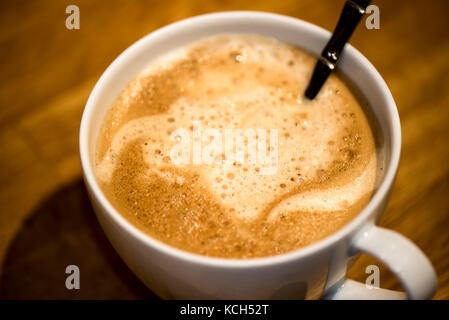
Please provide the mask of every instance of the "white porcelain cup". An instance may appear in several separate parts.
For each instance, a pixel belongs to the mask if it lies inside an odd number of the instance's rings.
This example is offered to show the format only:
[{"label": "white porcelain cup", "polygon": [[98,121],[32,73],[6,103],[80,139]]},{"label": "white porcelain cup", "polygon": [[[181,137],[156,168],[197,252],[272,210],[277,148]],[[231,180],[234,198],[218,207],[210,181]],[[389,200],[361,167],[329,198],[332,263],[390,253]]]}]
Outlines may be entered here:
[{"label": "white porcelain cup", "polygon": [[[225,259],[202,256],[178,250],[146,235],[124,219],[108,201],[99,186],[94,175],[94,151],[99,129],[106,111],[124,86],[153,59],[171,50],[207,36],[223,33],[253,33],[276,38],[299,46],[318,55],[330,37],[330,33],[316,26],[294,18],[274,14],[257,12],[224,12],[205,15],[188,19],[169,25],[146,36],[127,49],[108,67],[95,86],[87,102],[82,119],[80,131],[80,154],[85,182],[98,219],[114,247],[133,272],[152,290],[163,298],[212,299],[311,299],[319,298],[338,299],[394,299],[399,298],[426,299],[432,297],[436,287],[436,276],[432,265],[418,247],[398,233],[376,226],[387,204],[399,163],[401,143],[401,127],[395,103],[385,82],[370,62],[351,45],[347,45],[338,66],[347,76],[355,82],[369,101],[381,128],[382,136],[381,144],[385,149],[387,158],[383,176],[378,188],[368,205],[347,225],[327,238],[304,248],[276,256],[252,259]],[[406,293],[380,289],[369,289],[366,285],[345,278],[346,270],[360,253],[372,255],[388,267],[399,279]]]}]

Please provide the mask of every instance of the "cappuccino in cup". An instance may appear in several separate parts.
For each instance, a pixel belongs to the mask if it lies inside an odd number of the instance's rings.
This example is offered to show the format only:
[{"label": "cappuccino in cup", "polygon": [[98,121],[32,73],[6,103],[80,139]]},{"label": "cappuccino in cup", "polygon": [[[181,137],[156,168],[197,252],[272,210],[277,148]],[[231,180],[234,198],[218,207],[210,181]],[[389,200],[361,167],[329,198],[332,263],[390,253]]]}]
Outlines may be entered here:
[{"label": "cappuccino in cup", "polygon": [[207,256],[229,258],[252,258],[281,254],[312,244],[336,232],[357,215],[369,201],[375,189],[378,173],[382,168],[383,159],[376,145],[375,123],[369,113],[365,100],[343,75],[336,73],[331,75],[316,98],[310,101],[302,97],[316,62],[316,57],[302,49],[274,39],[255,35],[224,34],[200,40],[169,53],[152,62],[125,87],[110,107],[104,119],[96,145],[95,175],[108,201],[133,225],[150,236],[178,249]]}]

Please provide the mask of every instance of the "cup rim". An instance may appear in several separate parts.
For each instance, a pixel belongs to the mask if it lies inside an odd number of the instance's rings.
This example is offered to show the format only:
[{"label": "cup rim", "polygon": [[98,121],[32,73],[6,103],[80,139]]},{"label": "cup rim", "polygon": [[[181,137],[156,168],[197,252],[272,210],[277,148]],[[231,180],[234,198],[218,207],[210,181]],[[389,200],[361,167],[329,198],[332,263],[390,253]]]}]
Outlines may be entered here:
[{"label": "cup rim", "polygon": [[366,206],[346,225],[332,234],[307,246],[278,255],[245,259],[210,257],[182,250],[171,246],[141,231],[119,213],[107,199],[96,180],[89,156],[89,130],[95,109],[95,98],[99,92],[105,89],[107,80],[116,68],[132,56],[133,52],[150,42],[181,30],[188,25],[192,26],[196,24],[198,29],[203,24],[214,22],[218,24],[229,21],[242,21],[242,19],[264,20],[280,24],[290,24],[297,28],[308,29],[314,33],[323,36],[330,37],[331,33],[320,27],[300,19],[273,13],[254,11],[224,11],[226,12],[210,13],[192,17],[172,23],[148,34],[131,45],[124,51],[111,63],[98,80],[90,94],[83,112],[81,121],[79,139],[80,159],[85,182],[104,210],[114,222],[140,242],[174,258],[185,260],[191,263],[226,268],[245,268],[264,267],[289,262],[312,255],[348,236],[363,225],[374,211],[388,195],[390,189],[394,182],[399,162],[401,145],[401,131],[399,117],[395,102],[387,85],[375,67],[356,49],[348,43],[345,48],[345,55],[357,60],[363,65],[365,69],[379,86],[384,96],[386,108],[391,119],[391,129],[390,142],[391,155],[385,175],[377,190]]}]

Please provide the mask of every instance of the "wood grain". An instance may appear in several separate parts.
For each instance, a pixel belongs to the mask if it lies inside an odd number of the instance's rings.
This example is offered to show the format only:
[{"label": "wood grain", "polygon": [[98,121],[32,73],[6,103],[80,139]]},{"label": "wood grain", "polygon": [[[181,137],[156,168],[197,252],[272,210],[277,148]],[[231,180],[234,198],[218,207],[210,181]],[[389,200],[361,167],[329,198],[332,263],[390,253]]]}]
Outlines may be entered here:
[{"label": "wood grain", "polygon": [[[227,10],[257,10],[275,12],[298,17],[332,31],[344,1],[327,0],[317,1],[310,0],[152,1],[27,1],[1,1],[0,8],[0,259],[0,298],[154,298],[153,294],[144,288],[125,267],[105,239],[95,220],[85,215],[90,209],[80,177],[81,172],[78,154],[78,130],[83,107],[96,80],[119,53],[144,35],[171,22],[202,13]],[[403,234],[414,241],[429,257],[437,270],[439,282],[435,299],[449,299],[449,57],[449,2],[445,0],[431,1],[380,1],[373,1],[381,10],[380,30],[368,30],[361,25],[350,40],[376,67],[389,85],[398,106],[403,132],[403,151],[396,184],[389,204],[380,224]],[[362,256],[349,272],[349,277],[364,281],[366,265],[375,264],[381,266],[381,287],[400,290],[400,284],[387,269],[371,257]],[[78,294],[69,293],[64,288],[64,266],[71,262],[83,265],[83,279],[88,279]],[[65,7],[71,3],[79,5],[81,13],[81,30],[65,29]]]}]

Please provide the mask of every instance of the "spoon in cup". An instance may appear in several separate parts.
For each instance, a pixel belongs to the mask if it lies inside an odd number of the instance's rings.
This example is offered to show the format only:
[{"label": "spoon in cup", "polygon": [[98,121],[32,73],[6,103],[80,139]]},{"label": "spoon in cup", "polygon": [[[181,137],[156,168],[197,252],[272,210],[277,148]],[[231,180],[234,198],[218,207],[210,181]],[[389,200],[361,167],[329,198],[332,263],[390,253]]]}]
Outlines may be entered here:
[{"label": "spoon in cup", "polygon": [[334,70],[344,47],[364,14],[366,9],[370,2],[370,0],[350,0],[345,3],[344,7],[332,36],[324,48],[319,59],[316,64],[310,81],[304,94],[306,98],[313,100],[321,89],[329,75]]}]

